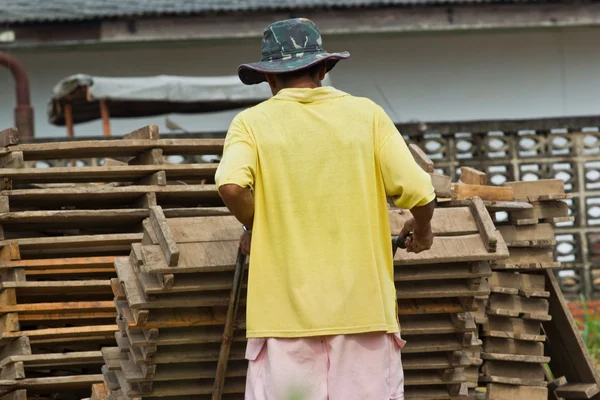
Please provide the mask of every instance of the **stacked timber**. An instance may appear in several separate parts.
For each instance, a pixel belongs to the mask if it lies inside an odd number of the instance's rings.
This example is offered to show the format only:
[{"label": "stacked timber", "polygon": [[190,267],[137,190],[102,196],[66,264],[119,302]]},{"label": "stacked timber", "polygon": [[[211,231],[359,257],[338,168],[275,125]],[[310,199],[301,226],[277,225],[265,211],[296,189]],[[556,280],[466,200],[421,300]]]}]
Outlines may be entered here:
[{"label": "stacked timber", "polygon": [[88,395],[91,385],[103,382],[101,347],[114,346],[117,314],[110,280],[115,277],[114,260],[130,253],[131,245],[142,241],[142,222],[149,217],[151,207],[161,204],[168,215],[196,215],[223,211],[218,195],[211,181],[217,165],[208,163],[169,164],[164,157],[179,156],[191,161],[204,154],[220,154],[223,140],[181,139],[160,139],[155,125],[131,133],[119,140],[84,141],[17,145],[12,130],[0,132],[0,139],[6,147],[0,149],[0,173],[2,177],[0,196],[0,392],[30,398],[79,399]]},{"label": "stacked timber", "polygon": [[[117,346],[102,349],[107,368],[105,374],[110,399],[167,397],[175,399],[207,398],[211,395],[231,285],[239,237],[241,233],[240,225],[233,217],[165,218],[160,207],[152,207],[150,217],[144,224],[144,237],[141,244],[134,244],[129,258],[119,258],[114,262],[119,278],[112,283],[118,314]],[[399,317],[403,337],[408,341],[403,353],[407,399],[448,399],[467,393],[465,367],[473,362],[466,352],[481,349],[472,315],[476,296],[486,296],[489,292],[486,277],[491,275],[490,262],[508,256],[504,242],[497,238],[491,218],[479,200],[475,199],[472,206],[436,210],[432,223],[434,232],[439,235],[430,251],[412,255],[400,249],[395,258],[395,277],[397,288]],[[247,365],[244,359],[245,340],[243,308],[238,320],[225,381],[225,394],[232,399],[243,398]],[[391,231],[396,235],[410,216],[406,210],[390,210]]]},{"label": "stacked timber", "polygon": [[[566,304],[553,270],[561,265],[554,260],[555,237],[553,223],[572,221],[565,200],[570,197],[564,190],[564,181],[555,179],[530,182],[510,182],[501,187],[486,186],[487,180],[484,173],[464,166],[461,170],[461,183],[453,184],[454,200],[447,203],[455,206],[474,195],[486,198],[485,205],[492,216],[509,249],[509,257],[492,263],[493,272],[489,280],[491,294],[488,299],[480,299],[480,309],[475,316],[483,341],[483,364],[480,370],[480,383],[485,385],[484,399],[556,399],[595,398],[600,391],[597,374]],[[495,218],[501,211],[507,218]]]},{"label": "stacked timber", "polygon": [[[477,311],[477,298],[486,298],[489,294],[488,277],[492,274],[490,263],[505,258],[508,252],[502,238],[498,235],[481,199],[475,198],[464,207],[439,208],[435,210],[432,228],[436,237],[431,250],[417,254],[399,251],[395,258],[395,275],[402,335],[408,341],[403,351],[403,364],[405,372],[405,399],[448,399],[467,395],[469,387],[475,384],[468,374],[469,369],[481,365],[481,344],[473,313]],[[397,233],[401,227],[400,219],[392,212],[392,232]],[[405,210],[401,215],[407,218]]]}]

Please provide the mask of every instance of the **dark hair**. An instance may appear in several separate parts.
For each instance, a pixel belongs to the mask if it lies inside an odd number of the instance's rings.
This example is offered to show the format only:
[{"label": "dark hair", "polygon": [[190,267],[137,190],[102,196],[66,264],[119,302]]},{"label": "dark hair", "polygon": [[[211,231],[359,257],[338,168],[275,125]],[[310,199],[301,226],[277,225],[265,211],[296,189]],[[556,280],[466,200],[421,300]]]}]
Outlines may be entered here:
[{"label": "dark hair", "polygon": [[319,72],[322,68],[324,64],[321,62],[306,68],[290,72],[283,73],[274,75],[280,82],[285,83],[295,80],[302,77],[310,77],[314,79]]}]

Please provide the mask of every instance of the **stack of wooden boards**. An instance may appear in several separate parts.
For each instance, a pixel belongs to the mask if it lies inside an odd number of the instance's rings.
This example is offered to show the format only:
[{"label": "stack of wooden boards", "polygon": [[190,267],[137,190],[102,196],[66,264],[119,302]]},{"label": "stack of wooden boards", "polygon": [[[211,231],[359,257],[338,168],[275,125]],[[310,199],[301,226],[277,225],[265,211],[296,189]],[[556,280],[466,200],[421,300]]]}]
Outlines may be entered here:
[{"label": "stack of wooden boards", "polygon": [[[142,241],[142,222],[150,216],[150,208],[160,203],[168,216],[200,215],[225,212],[219,198],[214,186],[210,184],[217,165],[209,163],[173,164],[165,162],[165,156],[182,156],[189,159],[206,154],[220,154],[224,140],[204,139],[159,139],[156,126],[149,126],[126,135],[122,140],[82,141],[17,145],[14,130],[0,131],[0,172],[2,179],[0,196],[0,393],[19,389],[10,396],[68,399],[79,399],[89,395],[90,385],[103,382],[101,347],[114,346],[114,334],[118,329],[110,279],[116,277],[114,262],[116,257],[129,255],[132,244]],[[46,168],[34,168],[35,163],[50,166]],[[84,166],[73,167],[65,166],[74,163]]]},{"label": "stack of wooden boards", "polygon": [[[152,207],[150,218],[144,224],[144,238],[141,245],[134,244],[129,258],[119,258],[114,262],[119,278],[112,283],[118,312],[117,347],[102,349],[108,369],[105,373],[111,399],[168,397],[172,399],[210,398],[216,367],[241,225],[233,217],[225,216],[165,219],[160,207]],[[476,335],[476,326],[470,312],[474,310],[476,296],[486,296],[489,292],[486,277],[491,275],[490,262],[508,256],[503,240],[496,238],[492,221],[479,199],[474,199],[471,206],[436,210],[432,224],[434,232],[439,235],[429,253],[409,254],[400,249],[395,259],[395,275],[403,337],[408,342],[403,351],[407,399],[447,399],[468,393],[464,367],[479,361],[470,359],[465,351],[480,350],[481,344]],[[246,372],[244,322],[244,314],[241,310],[225,383],[225,393],[232,399],[243,398]],[[407,211],[390,210],[392,232],[397,234],[410,216]]]},{"label": "stack of wooden boards", "polygon": [[[506,259],[495,261],[492,265],[493,273],[489,279],[490,297],[477,300],[480,306],[475,316],[483,341],[482,364],[479,380],[481,386],[485,386],[485,399],[527,399],[531,400],[593,398],[600,392],[598,377],[568,309],[552,269],[561,266],[554,259],[553,253],[555,242],[553,224],[570,220],[567,204],[562,200],[568,198],[562,180],[544,180],[532,182],[510,182],[501,187],[487,187],[485,173],[464,166],[461,170],[462,183],[454,185],[455,189],[461,185],[469,189],[468,193],[480,195],[488,200],[484,203],[493,218],[501,212],[509,216],[505,221],[497,221],[495,225],[507,244],[510,256]],[[469,198],[467,192],[463,189],[456,192],[454,198]],[[445,204],[453,206],[464,204],[463,200],[453,200]],[[554,380],[546,368],[547,363],[553,376],[560,379]]]}]

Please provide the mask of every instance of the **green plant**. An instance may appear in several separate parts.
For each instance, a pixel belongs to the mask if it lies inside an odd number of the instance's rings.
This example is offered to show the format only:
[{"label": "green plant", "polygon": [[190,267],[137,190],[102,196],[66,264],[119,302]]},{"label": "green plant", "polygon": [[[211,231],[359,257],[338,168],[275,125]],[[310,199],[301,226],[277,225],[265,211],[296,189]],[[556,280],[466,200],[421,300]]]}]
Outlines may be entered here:
[{"label": "green plant", "polygon": [[577,321],[582,334],[583,339],[594,362],[597,369],[600,367],[600,318],[591,315],[588,309],[586,300],[583,294],[580,297],[584,317],[583,321]]}]

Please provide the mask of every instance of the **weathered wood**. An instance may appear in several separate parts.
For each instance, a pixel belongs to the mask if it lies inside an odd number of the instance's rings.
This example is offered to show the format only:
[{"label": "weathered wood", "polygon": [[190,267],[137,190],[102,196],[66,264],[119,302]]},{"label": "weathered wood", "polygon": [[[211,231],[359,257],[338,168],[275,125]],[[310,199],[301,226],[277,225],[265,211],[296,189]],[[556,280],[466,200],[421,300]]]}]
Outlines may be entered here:
[{"label": "weathered wood", "polygon": [[476,330],[476,326],[470,313],[464,313],[466,317],[462,320],[453,320],[452,316],[457,314],[443,315],[421,315],[399,316],[399,321],[403,337],[414,335],[424,335],[443,334],[464,332]]},{"label": "weathered wood", "polygon": [[64,167],[42,168],[5,168],[0,171],[0,175],[11,179],[15,182],[24,183],[68,183],[91,182],[130,182],[138,180],[157,172],[164,171],[168,179],[182,181],[196,181],[214,176],[218,164],[209,163],[203,164],[192,164],[130,165],[115,160],[109,161],[105,160],[104,166]]},{"label": "weathered wood", "polygon": [[74,159],[111,157],[116,158],[132,156],[156,148],[162,148],[164,155],[191,155],[222,154],[224,139],[161,139],[157,140],[149,139],[131,139],[129,140],[99,140],[45,143],[22,144],[14,146],[0,154],[18,151],[24,152],[27,160]]},{"label": "weathered wood", "polygon": [[482,239],[489,252],[495,252],[498,243],[497,232],[493,222],[481,199],[476,195],[472,200],[470,208]]},{"label": "weathered wood", "polygon": [[568,384],[562,385],[555,390],[555,394],[562,398],[569,399],[590,399],[594,396],[600,393],[600,388],[597,384],[593,383],[588,383],[570,384],[566,383]]},{"label": "weathered wood", "polygon": [[556,245],[554,230],[551,224],[540,223],[540,224],[521,226],[508,225],[496,227],[504,239],[508,247],[552,247]]},{"label": "weathered wood", "polygon": [[160,201],[166,201],[173,199],[179,202],[184,201],[194,203],[195,207],[202,202],[209,202],[215,205],[222,205],[215,185],[192,185],[140,186],[112,187],[106,186],[41,189],[14,190],[4,192],[9,198],[12,208],[26,206],[39,207],[42,203],[45,207],[71,205],[84,205],[88,208],[95,206],[99,208],[105,207],[109,204],[129,204],[147,193],[156,193]]},{"label": "weathered wood", "polygon": [[123,134],[123,139],[128,140],[142,139],[151,140],[159,140],[159,129],[158,125],[149,125],[142,127],[124,135]]},{"label": "weathered wood", "polygon": [[[552,271],[545,271],[546,289],[550,291],[549,310],[553,318],[552,323],[542,323],[548,339],[545,349],[546,353],[551,359],[549,366],[554,376],[565,376],[569,382],[578,383],[592,383],[599,386],[600,378],[577,326],[575,322],[560,288],[556,277]],[[592,399],[600,399],[600,394],[595,394]]]},{"label": "weathered wood", "polygon": [[503,361],[488,360],[483,363],[481,370],[481,382],[502,383],[517,385],[535,386],[546,387],[544,369],[542,365],[534,363],[518,363]]},{"label": "weathered wood", "polygon": [[492,269],[534,269],[555,268],[560,267],[560,263],[555,262],[552,248],[517,248],[511,248],[509,257],[504,259],[498,260],[492,262]]},{"label": "weathered wood", "polygon": [[[468,234],[472,234],[478,232],[478,228],[471,210],[465,206],[458,208],[441,208],[435,209],[431,223],[433,233],[438,236],[448,236]],[[412,214],[407,210],[390,210],[389,215],[391,231],[392,235],[398,235],[402,229],[406,221],[412,218]],[[235,225],[239,226],[239,222]],[[231,224],[235,224],[233,221]]]},{"label": "weathered wood", "polygon": [[23,152],[19,151],[11,151],[11,152],[0,155],[0,168],[24,168],[24,159]]},{"label": "weathered wood", "polygon": [[535,201],[546,198],[549,195],[565,195],[564,186],[564,181],[561,179],[544,179],[546,180],[530,181],[526,181],[506,182],[505,186],[512,187],[515,200],[520,201]]},{"label": "weathered wood", "polygon": [[461,167],[461,173],[460,178],[463,183],[473,185],[487,185],[487,175],[483,172],[470,167]]},{"label": "weathered wood", "polygon": [[432,184],[434,188],[435,192],[437,198],[449,198],[453,197],[451,178],[448,176],[439,174],[434,172],[429,174],[431,179]]},{"label": "weathered wood", "polygon": [[159,171],[144,177],[133,183],[136,185],[156,185],[165,186],[167,183],[167,179],[165,171]]},{"label": "weathered wood", "polygon": [[504,400],[513,399],[542,400],[548,400],[548,389],[544,387],[526,386],[518,386],[495,383],[487,384],[487,400]]},{"label": "weathered wood", "polygon": [[163,158],[163,150],[159,148],[154,148],[142,153],[141,153],[132,159],[127,163],[130,165],[153,165],[162,164]]},{"label": "weathered wood", "polygon": [[533,208],[524,210],[513,211],[509,213],[509,219],[512,224],[523,225],[537,224],[541,220],[551,222],[568,217],[569,213],[568,204],[563,201],[557,200],[555,201],[533,202],[531,203]]},{"label": "weathered wood", "polygon": [[1,130],[0,133],[0,147],[5,147],[12,146],[18,144],[19,140],[19,134],[17,129],[15,128],[6,128],[8,129]]},{"label": "weathered wood", "polygon": [[416,353],[426,353],[447,352],[467,350],[467,346],[463,345],[463,337],[456,334],[451,334],[449,335],[431,335],[415,336],[410,338],[405,346],[402,350],[403,354]]},{"label": "weathered wood", "polygon": [[487,306],[487,311],[488,315],[493,315],[513,317],[522,317],[526,319],[530,319],[542,321],[548,321],[552,317],[548,314],[549,306],[548,300],[541,298],[528,298],[516,295],[509,295],[494,293],[490,295]]},{"label": "weathered wood", "polygon": [[119,225],[131,225],[133,230],[135,224],[139,224],[151,214],[147,209],[109,209],[107,210],[59,210],[37,211],[23,211],[0,214],[0,223],[6,226],[11,226],[15,225],[19,228],[26,226],[27,229],[32,229],[30,225],[52,227],[73,227],[77,228],[81,226],[94,227],[101,227]]},{"label": "weathered wood", "polygon": [[519,355],[535,357],[534,356],[542,357],[544,354],[544,344],[541,342],[516,340],[510,339],[504,339],[489,337],[483,342],[483,352],[488,353]]},{"label": "weathered wood", "polygon": [[169,266],[176,266],[179,260],[180,253],[177,244],[164,214],[160,207],[150,207],[150,223],[157,237],[161,249],[166,261]]},{"label": "weathered wood", "polygon": [[494,271],[489,279],[490,290],[495,293],[513,294],[517,294],[528,297],[549,297],[549,292],[545,291],[545,280],[543,275],[524,274],[509,272]]},{"label": "weathered wood", "polygon": [[498,242],[496,252],[489,253],[479,234],[475,235],[469,235],[450,237],[438,237],[434,238],[432,247],[427,251],[415,254],[399,249],[394,258],[395,265],[416,264],[424,264],[450,262],[474,261],[500,259],[506,258],[508,251],[502,238],[498,238]]},{"label": "weathered wood", "polygon": [[4,360],[11,356],[18,355],[24,355],[31,354],[31,350],[30,341],[28,337],[19,337],[12,341],[3,348],[0,353],[0,369]]},{"label": "weathered wood", "polygon": [[492,276],[492,272],[488,262],[483,261],[472,263],[455,263],[429,264],[416,266],[408,265],[399,266],[395,268],[394,276],[395,282],[412,281],[427,281],[431,280],[480,278]]},{"label": "weathered wood", "polygon": [[403,298],[407,299],[428,298],[468,297],[475,296],[485,296],[489,294],[489,288],[486,280],[482,280],[478,281],[478,285],[474,287],[470,287],[468,282],[459,280],[453,280],[449,281],[430,281],[400,282],[396,283],[397,295],[399,299]]},{"label": "weathered wood", "polygon": [[450,369],[444,374],[440,374],[436,371],[406,371],[405,376],[405,386],[439,385],[448,384],[453,384],[466,382],[466,377],[462,368],[453,368],[455,369]]},{"label": "weathered wood", "polygon": [[429,173],[434,173],[434,164],[432,160],[424,153],[424,151],[415,144],[409,144],[409,149],[413,157],[419,166],[425,171]]},{"label": "weathered wood", "polygon": [[512,188],[508,187],[473,185],[462,183],[457,183],[453,185],[454,192],[458,200],[471,198],[478,195],[482,200],[497,201],[514,201]]},{"label": "weathered wood", "polygon": [[[507,211],[515,211],[531,209],[533,208],[533,205],[527,202],[502,201],[498,201],[482,200],[485,206],[490,212]],[[438,202],[438,206],[445,207],[470,207],[470,199],[463,199],[461,200],[441,200]]]}]

